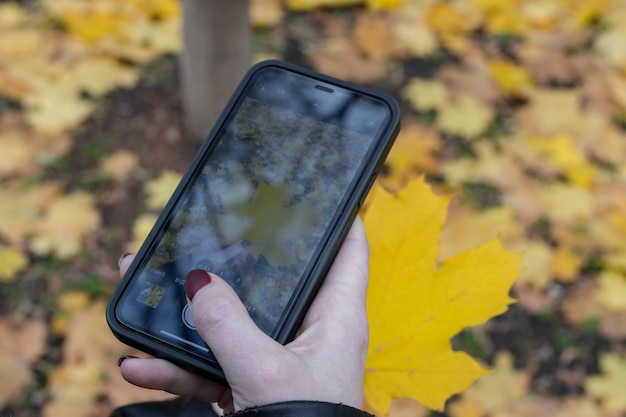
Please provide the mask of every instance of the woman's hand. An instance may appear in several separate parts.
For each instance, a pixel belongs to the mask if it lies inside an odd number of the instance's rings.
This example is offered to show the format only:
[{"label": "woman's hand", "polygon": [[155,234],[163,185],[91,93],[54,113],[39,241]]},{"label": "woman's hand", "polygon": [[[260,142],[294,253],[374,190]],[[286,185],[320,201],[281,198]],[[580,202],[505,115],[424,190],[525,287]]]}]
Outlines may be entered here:
[{"label": "woman's hand", "polygon": [[[357,218],[306,316],[296,339],[283,347],[266,335],[254,324],[241,301],[229,285],[218,276],[197,269],[187,275],[185,288],[191,304],[194,322],[200,335],[211,349],[221,366],[230,385],[230,389],[180,368],[164,360],[127,358],[120,363],[122,376],[133,384],[148,388],[165,390],[179,395],[196,397],[208,402],[217,402],[227,413],[249,407],[293,400],[313,400],[344,404],[360,408],[363,402],[363,386],[365,355],[367,351],[368,331],[365,305],[368,273],[368,246],[362,222]],[[124,274],[132,260],[132,256],[125,256],[120,263],[120,274]]]}]

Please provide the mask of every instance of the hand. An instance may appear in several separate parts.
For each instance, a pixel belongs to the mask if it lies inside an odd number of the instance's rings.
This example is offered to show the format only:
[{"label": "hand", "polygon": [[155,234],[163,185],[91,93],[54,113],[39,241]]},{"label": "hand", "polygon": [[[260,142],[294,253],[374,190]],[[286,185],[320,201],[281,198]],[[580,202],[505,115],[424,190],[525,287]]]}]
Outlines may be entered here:
[{"label": "hand", "polygon": [[[128,358],[120,364],[123,377],[133,384],[147,388],[164,390],[179,395],[196,397],[208,402],[217,402],[227,412],[284,401],[297,400],[313,400],[344,404],[359,408],[363,406],[363,387],[365,356],[367,351],[368,331],[365,305],[368,273],[368,246],[362,222],[357,218],[305,318],[296,339],[283,347],[262,332],[250,318],[244,306],[230,286],[218,276],[195,270],[187,276],[185,285],[197,330],[216,356],[230,385],[230,389],[180,368],[165,360]],[[121,259],[120,274],[124,273],[132,261],[132,255]]]}]

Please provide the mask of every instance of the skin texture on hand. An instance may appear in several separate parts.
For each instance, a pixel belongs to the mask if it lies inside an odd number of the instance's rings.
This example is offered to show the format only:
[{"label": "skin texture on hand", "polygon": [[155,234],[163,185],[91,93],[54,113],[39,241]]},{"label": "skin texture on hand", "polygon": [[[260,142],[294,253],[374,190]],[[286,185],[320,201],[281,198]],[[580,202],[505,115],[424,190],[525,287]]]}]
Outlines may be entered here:
[{"label": "skin texture on hand", "polygon": [[[357,218],[305,318],[296,339],[283,347],[262,332],[254,323],[236,294],[226,282],[216,275],[210,273],[210,279],[200,277],[201,285],[196,285],[191,304],[194,321],[199,332],[217,358],[230,384],[230,389],[180,368],[165,360],[128,358],[122,361],[120,368],[123,376],[130,383],[147,388],[164,390],[179,395],[196,397],[207,402],[218,402],[226,413],[250,407],[291,400],[312,400],[346,404],[358,408],[363,407],[363,387],[365,356],[367,352],[368,334],[366,307],[369,250],[362,222]],[[125,256],[120,262],[120,274],[124,274],[132,261],[133,256]]]}]

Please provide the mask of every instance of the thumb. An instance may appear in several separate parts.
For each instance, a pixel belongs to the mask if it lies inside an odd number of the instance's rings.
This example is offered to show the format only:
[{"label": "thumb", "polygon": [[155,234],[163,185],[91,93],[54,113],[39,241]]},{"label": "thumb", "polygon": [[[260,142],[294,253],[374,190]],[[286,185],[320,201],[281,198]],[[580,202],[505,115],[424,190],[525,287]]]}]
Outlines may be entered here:
[{"label": "thumb", "polygon": [[224,371],[230,383],[232,378],[244,377],[258,359],[260,354],[271,354],[281,346],[260,330],[250,317],[247,310],[233,289],[220,276],[198,269],[190,272],[187,276],[185,282],[185,291],[190,301],[194,322],[198,332],[214,354]]}]

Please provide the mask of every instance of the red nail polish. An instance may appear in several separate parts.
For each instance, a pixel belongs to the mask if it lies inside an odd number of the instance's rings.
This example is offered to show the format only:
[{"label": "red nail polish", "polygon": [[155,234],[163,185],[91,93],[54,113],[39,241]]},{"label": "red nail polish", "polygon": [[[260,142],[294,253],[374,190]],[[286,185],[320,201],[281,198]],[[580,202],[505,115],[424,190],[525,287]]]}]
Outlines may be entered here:
[{"label": "red nail polish", "polygon": [[130,355],[126,355],[119,358],[117,363],[119,368],[122,364],[126,359],[135,359],[138,357]]},{"label": "red nail polish", "polygon": [[191,302],[196,293],[203,287],[207,285],[211,282],[211,278],[209,273],[201,269],[196,269],[188,273],[185,280],[185,287],[186,295]]}]

